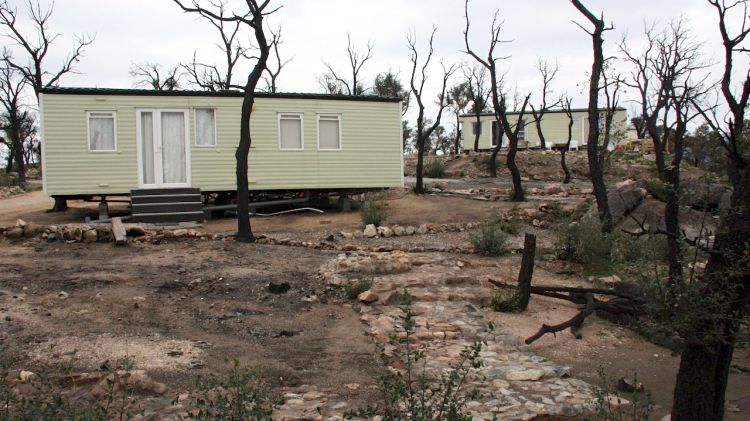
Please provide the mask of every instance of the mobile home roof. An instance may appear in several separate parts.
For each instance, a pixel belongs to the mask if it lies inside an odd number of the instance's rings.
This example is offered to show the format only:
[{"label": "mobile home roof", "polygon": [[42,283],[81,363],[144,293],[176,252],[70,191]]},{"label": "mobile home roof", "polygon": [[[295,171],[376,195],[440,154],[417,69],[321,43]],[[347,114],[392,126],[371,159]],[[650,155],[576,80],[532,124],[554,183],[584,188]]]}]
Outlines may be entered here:
[{"label": "mobile home roof", "polygon": [[[51,94],[80,95],[110,95],[133,96],[189,96],[212,97],[244,97],[244,92],[232,90],[222,91],[166,90],[128,89],[102,88],[64,87],[52,87],[42,89],[40,93]],[[256,92],[255,96],[259,98],[277,98],[300,99],[333,100],[358,101],[383,102],[400,102],[401,98],[370,95],[357,96],[349,95],[321,94],[311,93],[278,93]]]}]

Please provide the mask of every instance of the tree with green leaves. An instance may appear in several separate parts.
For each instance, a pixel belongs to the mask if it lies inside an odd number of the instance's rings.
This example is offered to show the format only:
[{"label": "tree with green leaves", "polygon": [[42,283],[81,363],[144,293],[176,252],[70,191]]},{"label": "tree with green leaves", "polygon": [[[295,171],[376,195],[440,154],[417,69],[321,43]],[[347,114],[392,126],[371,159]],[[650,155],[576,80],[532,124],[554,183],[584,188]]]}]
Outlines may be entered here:
[{"label": "tree with green leaves", "polygon": [[471,95],[469,81],[462,81],[452,86],[448,91],[448,101],[449,107],[456,118],[455,123],[455,134],[453,144],[453,151],[455,155],[459,155],[461,151],[461,140],[460,117],[464,113],[471,102]]},{"label": "tree with green leaves", "polygon": [[410,93],[408,89],[405,89],[397,74],[393,73],[393,71],[389,69],[388,71],[377,75],[373,83],[372,90],[373,94],[376,95],[386,97],[401,98],[402,116],[405,115],[408,109],[410,100]]}]

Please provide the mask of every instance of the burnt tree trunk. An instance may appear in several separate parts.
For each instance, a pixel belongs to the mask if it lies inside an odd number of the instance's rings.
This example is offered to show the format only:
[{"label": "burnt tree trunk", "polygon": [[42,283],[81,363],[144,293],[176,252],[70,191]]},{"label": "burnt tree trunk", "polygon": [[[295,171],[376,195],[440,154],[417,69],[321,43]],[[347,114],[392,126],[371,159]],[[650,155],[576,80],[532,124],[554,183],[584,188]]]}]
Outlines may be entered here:
[{"label": "burnt tree trunk", "polygon": [[421,128],[424,117],[421,111],[417,121],[418,125],[417,136],[417,154],[416,177],[416,182],[415,191],[418,195],[424,193],[423,170],[424,162],[425,143],[424,134]]},{"label": "burnt tree trunk", "polygon": [[478,152],[479,148],[479,143],[481,134],[480,130],[481,124],[481,116],[478,112],[476,115],[476,127],[477,127],[475,135],[474,146],[473,148],[474,152]]},{"label": "burnt tree trunk", "polygon": [[531,283],[533,274],[536,246],[536,238],[533,234],[525,233],[524,246],[522,259],[518,282],[518,295],[519,299],[518,308],[519,311],[524,311],[527,309],[530,298],[531,290]]},{"label": "burnt tree trunk", "polygon": [[566,160],[567,147],[563,147],[561,150],[561,166],[564,173],[564,177],[563,184],[568,184],[571,180],[571,176],[570,171],[567,165]]},{"label": "burnt tree trunk", "polygon": [[267,61],[270,53],[270,49],[265,36],[263,25],[263,10],[256,7],[253,11],[252,25],[260,54],[254,67],[247,79],[241,111],[241,120],[240,141],[236,153],[236,173],[238,193],[238,206],[237,210],[238,218],[238,229],[236,240],[240,242],[254,242],[255,238],[253,234],[250,221],[249,204],[248,161],[252,140],[251,125],[251,116],[254,104],[255,92],[258,83],[266,69]]},{"label": "burnt tree trunk", "polygon": [[513,189],[511,200],[514,201],[525,201],[525,195],[523,189],[520,171],[515,160],[517,152],[518,142],[517,136],[513,136],[509,142],[509,146],[506,165],[511,174]]},{"label": "burnt tree trunk", "polygon": [[728,317],[704,321],[703,325],[694,327],[699,332],[709,332],[708,339],[701,337],[688,341],[682,353],[673,400],[672,419],[676,421],[696,420],[707,421],[721,421],[724,416],[724,403],[728,376],[740,321],[745,316],[750,296],[750,275],[747,270],[737,266],[740,259],[747,259],[747,240],[750,236],[750,168],[745,167],[737,171],[729,210],[723,218],[717,231],[713,248],[703,279],[708,289],[707,294],[716,294],[722,306],[717,311]]},{"label": "burnt tree trunk", "polygon": [[590,33],[592,40],[594,58],[590,78],[588,111],[589,131],[587,142],[587,150],[589,169],[594,195],[596,199],[598,213],[602,232],[607,233],[613,231],[613,222],[608,203],[606,185],[604,181],[599,148],[599,112],[598,105],[601,75],[604,63],[603,48],[603,33],[606,29],[603,19],[599,19],[577,0],[572,0],[574,5],[595,27],[594,31]]}]

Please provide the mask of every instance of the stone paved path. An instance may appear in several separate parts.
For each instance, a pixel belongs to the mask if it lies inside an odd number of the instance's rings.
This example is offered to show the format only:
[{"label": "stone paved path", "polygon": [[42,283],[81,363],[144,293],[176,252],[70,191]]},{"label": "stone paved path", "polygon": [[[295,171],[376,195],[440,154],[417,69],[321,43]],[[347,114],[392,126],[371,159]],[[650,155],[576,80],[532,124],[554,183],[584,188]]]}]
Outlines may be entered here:
[{"label": "stone paved path", "polygon": [[[464,390],[478,390],[478,399],[469,402],[467,406],[475,420],[526,420],[541,414],[573,416],[593,408],[595,397],[591,385],[570,376],[569,368],[547,360],[527,350],[516,338],[499,328],[489,329],[489,321],[480,305],[487,300],[490,289],[480,280],[488,268],[474,268],[450,255],[411,254],[396,252],[392,253],[344,253],[321,269],[321,274],[332,284],[341,285],[351,281],[352,273],[373,277],[372,291],[379,296],[378,302],[362,307],[360,317],[368,334],[381,346],[386,357],[393,355],[396,347],[391,341],[392,334],[404,336],[401,319],[400,295],[406,288],[413,299],[412,309],[417,323],[416,340],[427,351],[427,373],[443,373],[460,358],[461,351],[479,338],[487,342],[480,355],[484,368],[472,375]],[[328,404],[319,407],[320,419],[336,419],[341,415]],[[396,363],[390,368],[397,371],[401,367]],[[303,405],[304,399],[293,403]]]}]

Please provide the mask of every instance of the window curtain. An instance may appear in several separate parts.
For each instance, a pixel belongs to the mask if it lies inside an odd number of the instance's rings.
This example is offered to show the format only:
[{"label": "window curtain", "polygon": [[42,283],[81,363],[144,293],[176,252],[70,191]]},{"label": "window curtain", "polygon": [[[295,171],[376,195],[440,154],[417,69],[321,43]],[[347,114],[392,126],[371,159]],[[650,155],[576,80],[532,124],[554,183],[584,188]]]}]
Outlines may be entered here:
[{"label": "window curtain", "polygon": [[145,112],[141,114],[141,128],[142,150],[142,167],[143,184],[154,184],[155,182],[154,155],[155,157],[154,143],[153,113]]},{"label": "window curtain", "polygon": [[292,117],[282,117],[280,120],[280,147],[283,149],[302,149],[301,120],[299,117],[294,116]]},{"label": "window curtain", "polygon": [[340,149],[339,128],[339,120],[335,118],[327,118],[321,117],[319,121],[319,149]]},{"label": "window curtain", "polygon": [[203,146],[212,146],[216,145],[215,132],[215,110],[211,109],[195,109],[196,127],[196,145]]},{"label": "window curtain", "polygon": [[185,115],[181,112],[161,112],[162,155],[163,177],[164,183],[186,183],[186,162],[185,139]]},{"label": "window curtain", "polygon": [[114,117],[98,117],[92,115],[89,120],[90,138],[90,150],[95,151],[115,151]]}]

